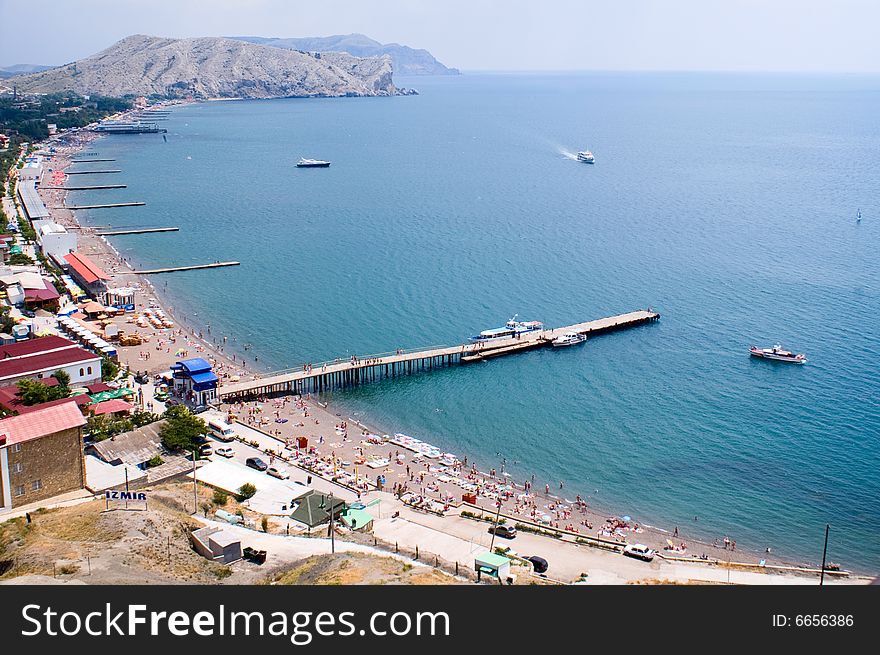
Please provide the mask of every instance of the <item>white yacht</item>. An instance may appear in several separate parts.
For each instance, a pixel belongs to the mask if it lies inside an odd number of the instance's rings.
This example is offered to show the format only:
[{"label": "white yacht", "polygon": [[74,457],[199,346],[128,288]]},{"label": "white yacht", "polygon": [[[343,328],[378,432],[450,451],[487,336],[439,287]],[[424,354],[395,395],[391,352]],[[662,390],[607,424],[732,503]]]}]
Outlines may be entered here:
[{"label": "white yacht", "polygon": [[581,151],[577,153],[577,160],[580,162],[592,164],[595,162],[595,157],[591,151]]},{"label": "white yacht", "polygon": [[299,168],[329,167],[331,162],[328,161],[311,159],[301,158],[296,165]]},{"label": "white yacht", "polygon": [[580,343],[582,343],[587,340],[587,335],[574,332],[569,332],[563,334],[552,341],[552,347],[561,347],[574,345]]}]

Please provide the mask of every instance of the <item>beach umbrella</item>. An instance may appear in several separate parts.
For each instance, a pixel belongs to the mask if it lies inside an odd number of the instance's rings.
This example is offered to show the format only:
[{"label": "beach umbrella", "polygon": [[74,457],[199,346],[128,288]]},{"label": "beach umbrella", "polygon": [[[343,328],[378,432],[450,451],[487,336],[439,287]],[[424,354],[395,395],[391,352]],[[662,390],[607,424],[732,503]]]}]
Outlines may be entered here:
[{"label": "beach umbrella", "polygon": [[627,522],[632,520],[630,516],[628,515],[624,515],[622,518],[622,520],[627,521]]}]

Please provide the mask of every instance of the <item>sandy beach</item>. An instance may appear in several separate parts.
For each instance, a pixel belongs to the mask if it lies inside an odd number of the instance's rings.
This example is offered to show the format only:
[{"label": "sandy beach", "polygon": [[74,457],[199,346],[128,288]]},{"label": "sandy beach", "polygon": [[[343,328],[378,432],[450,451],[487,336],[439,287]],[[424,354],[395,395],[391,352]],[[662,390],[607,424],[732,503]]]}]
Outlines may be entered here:
[{"label": "sandy beach", "polygon": [[[307,437],[310,447],[299,458],[343,471],[358,467],[360,475],[370,475],[369,489],[375,488],[378,475],[385,476],[384,490],[423,504],[433,500],[435,508],[458,514],[459,508],[464,494],[476,494],[476,504],[490,514],[501,500],[501,513],[521,520],[574,534],[619,543],[644,543],[665,554],[681,557],[752,563],[791,565],[774,554],[750,552],[735,544],[736,535],[718,535],[714,543],[696,540],[698,522],[664,529],[646,525],[637,518],[618,516],[568,492],[560,482],[537,479],[515,480],[502,470],[484,470],[479,463],[464,458],[452,465],[444,465],[384,440],[386,432],[356,421],[314,397],[285,396],[244,403],[221,404],[221,409],[234,415],[240,422],[257,428],[279,440],[276,453],[296,464],[295,451],[283,448],[297,437]],[[206,357],[213,365],[222,381],[259,377],[252,364],[223,348],[224,337],[212,336],[206,327],[191,323],[184,307],[169,308],[158,285],[154,286],[146,276],[135,275],[127,262],[104,237],[97,235],[93,229],[80,226],[72,210],[62,208],[66,191],[41,189],[40,193],[54,220],[79,234],[78,250],[93,259],[111,276],[110,287],[136,287],[136,311],[116,320],[128,335],[136,331],[147,340],[140,346],[119,347],[119,362],[132,372],[145,371],[151,375],[167,372],[172,363],[188,357]],[[57,148],[46,164],[52,170],[65,170],[74,156],[100,136],[83,132],[79,143]],[[161,307],[174,323],[173,329],[140,328],[134,324],[135,316],[148,307]],[[663,550],[673,543],[677,550]]]}]

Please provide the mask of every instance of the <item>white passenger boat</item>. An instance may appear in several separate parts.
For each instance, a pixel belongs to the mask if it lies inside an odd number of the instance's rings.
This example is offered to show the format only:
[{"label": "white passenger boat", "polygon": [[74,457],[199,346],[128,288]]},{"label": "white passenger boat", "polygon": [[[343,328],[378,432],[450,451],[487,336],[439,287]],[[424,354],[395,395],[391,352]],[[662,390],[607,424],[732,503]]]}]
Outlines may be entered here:
[{"label": "white passenger boat", "polygon": [[577,160],[584,163],[588,163],[593,164],[595,161],[595,157],[591,151],[581,151],[577,153]]},{"label": "white passenger boat", "polygon": [[512,338],[524,333],[542,330],[544,329],[543,323],[538,321],[529,321],[527,322],[517,321],[517,315],[513,315],[515,316],[507,322],[505,326],[482,331],[476,336],[469,338],[473,342],[483,342],[497,339]]}]

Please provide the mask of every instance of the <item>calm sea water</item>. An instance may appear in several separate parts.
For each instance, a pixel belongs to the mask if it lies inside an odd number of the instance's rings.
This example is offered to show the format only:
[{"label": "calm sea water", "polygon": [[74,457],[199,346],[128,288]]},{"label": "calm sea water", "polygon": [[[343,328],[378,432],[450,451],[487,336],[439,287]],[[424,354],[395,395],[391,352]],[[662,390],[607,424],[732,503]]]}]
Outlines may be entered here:
[{"label": "calm sea water", "polygon": [[[401,81],[422,91],[419,97],[251,101],[197,104],[173,110],[167,136],[107,137],[94,150],[115,158],[129,189],[78,194],[72,200],[147,200],[147,207],[91,212],[94,224],[181,226],[180,233],[116,238],[114,244],[135,263],[148,266],[239,259],[242,267],[155,278],[189,320],[230,338],[267,368],[436,344],[454,344],[515,314],[558,326],[650,306],[663,314],[658,324],[600,337],[561,353],[551,349],[377,384],[334,396],[335,404],[384,430],[407,432],[493,467],[502,463],[520,480],[533,475],[572,498],[578,492],[608,510],[711,539],[729,535],[741,545],[815,563],[820,559],[825,522],[832,524],[829,557],[858,570],[880,570],[880,381],[880,247],[880,77],[697,75],[474,75]],[[804,367],[750,360],[747,347],[778,343],[809,355]],[[331,159],[329,170],[296,170],[299,156]],[[565,155],[588,147],[597,155],[595,166],[582,165]]]}]

